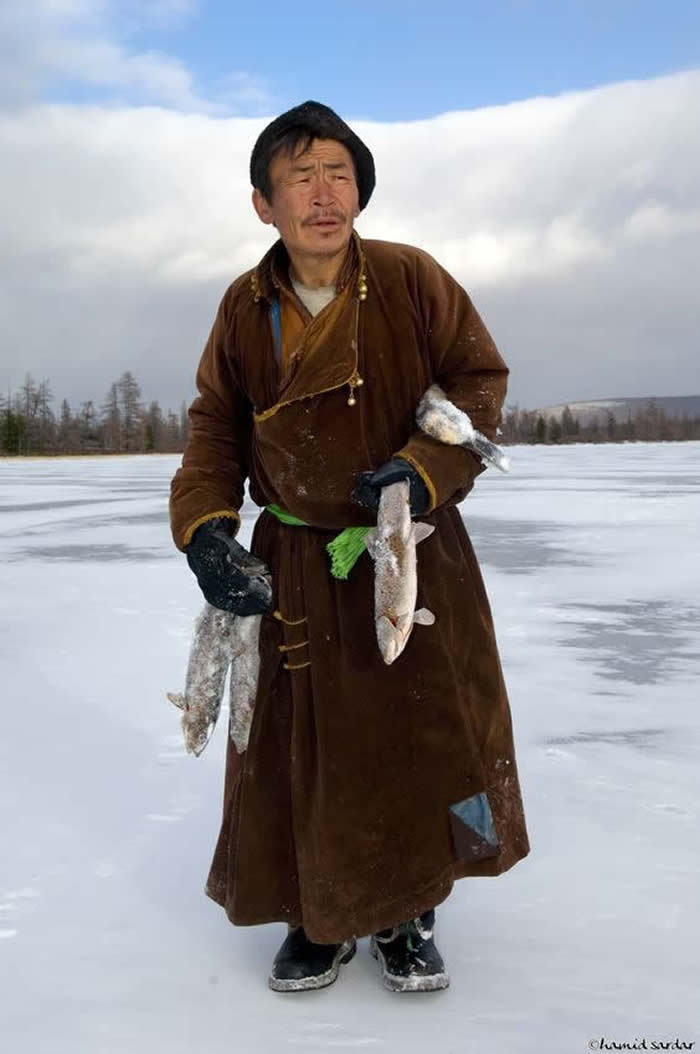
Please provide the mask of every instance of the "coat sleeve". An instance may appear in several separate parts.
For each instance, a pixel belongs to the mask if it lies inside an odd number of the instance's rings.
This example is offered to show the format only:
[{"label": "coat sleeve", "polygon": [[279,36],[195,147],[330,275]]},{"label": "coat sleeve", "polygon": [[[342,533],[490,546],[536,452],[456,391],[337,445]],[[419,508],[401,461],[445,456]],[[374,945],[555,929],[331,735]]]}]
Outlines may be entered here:
[{"label": "coat sleeve", "polygon": [[[453,403],[468,414],[474,427],[494,442],[507,389],[508,369],[487,329],[466,292],[453,277],[426,252],[417,249],[417,297],[429,356],[432,382],[439,384]],[[457,504],[469,493],[476,478],[486,467],[477,454],[458,446],[447,445],[417,429],[402,448],[393,454],[410,462],[423,478],[430,495],[429,512],[446,503]]]},{"label": "coat sleeve", "polygon": [[212,329],[203,351],[196,374],[196,386],[199,393],[188,410],[189,432],[181,465],[171,481],[169,508],[171,532],[177,549],[184,551],[197,527],[213,517],[231,517],[235,522],[235,534],[240,526],[239,510],[244,500],[244,486],[248,471],[253,416],[251,404],[237,379],[233,354],[235,319],[231,318],[230,297],[227,293],[220,303]]}]

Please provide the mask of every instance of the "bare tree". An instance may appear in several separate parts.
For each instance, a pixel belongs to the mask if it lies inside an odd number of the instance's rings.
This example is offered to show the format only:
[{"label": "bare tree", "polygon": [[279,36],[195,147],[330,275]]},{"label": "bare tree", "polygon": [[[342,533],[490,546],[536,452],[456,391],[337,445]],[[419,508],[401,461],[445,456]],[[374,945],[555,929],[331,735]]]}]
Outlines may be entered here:
[{"label": "bare tree", "polygon": [[101,449],[101,442],[100,425],[97,412],[93,400],[89,399],[81,403],[77,418],[79,445],[80,449],[95,450]]},{"label": "bare tree", "polygon": [[181,445],[179,423],[178,415],[171,410],[168,410],[165,432],[165,445],[164,449],[168,452],[175,452],[182,449]]},{"label": "bare tree", "polygon": [[547,431],[547,423],[545,418],[543,415],[539,415],[536,420],[535,433],[535,442],[539,443],[543,443],[546,441]]},{"label": "bare tree", "polygon": [[26,373],[24,382],[15,398],[14,410],[22,419],[22,427],[19,439],[19,452],[26,454],[36,447],[38,439],[38,391],[35,380],[30,373]]},{"label": "bare tree", "polygon": [[165,425],[161,408],[157,400],[150,402],[145,418],[144,437],[144,448],[145,452],[159,452],[163,450]]},{"label": "bare tree", "polygon": [[578,420],[574,418],[569,406],[567,404],[562,412],[561,421],[562,432],[564,439],[576,436],[579,430],[578,424]]},{"label": "bare tree", "polygon": [[56,436],[56,421],[50,405],[54,399],[49,380],[43,380],[39,385],[37,392],[38,445],[38,449],[43,451],[55,448]]},{"label": "bare tree", "polygon": [[57,431],[57,446],[60,452],[71,453],[75,451],[78,446],[77,425],[72,413],[68,400],[64,398],[61,403]]},{"label": "bare tree", "polygon": [[122,449],[121,433],[122,433],[118,391],[117,384],[113,383],[108,391],[101,409],[101,416],[104,438],[104,450],[117,452]]},{"label": "bare tree", "polygon": [[127,452],[132,452],[142,449],[141,437],[143,418],[143,412],[140,387],[132,373],[127,370],[121,376],[117,384],[122,424],[122,449]]}]

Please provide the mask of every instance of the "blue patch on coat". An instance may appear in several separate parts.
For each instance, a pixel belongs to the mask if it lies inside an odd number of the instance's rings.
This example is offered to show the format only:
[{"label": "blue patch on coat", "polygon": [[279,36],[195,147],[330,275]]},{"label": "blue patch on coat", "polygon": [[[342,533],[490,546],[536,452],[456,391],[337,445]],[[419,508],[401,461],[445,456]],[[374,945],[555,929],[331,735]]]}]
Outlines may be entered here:
[{"label": "blue patch on coat", "polygon": [[459,847],[462,854],[479,858],[485,856],[496,855],[501,846],[494,825],[493,818],[489,802],[485,792],[480,792],[466,799],[449,806],[453,816],[471,832],[478,837],[472,846],[470,843],[467,850],[467,841],[463,836],[459,838]]},{"label": "blue patch on coat", "polygon": [[270,308],[270,313],[276,354],[278,362],[281,366],[282,357],[281,336],[281,317],[279,300],[275,299]]}]

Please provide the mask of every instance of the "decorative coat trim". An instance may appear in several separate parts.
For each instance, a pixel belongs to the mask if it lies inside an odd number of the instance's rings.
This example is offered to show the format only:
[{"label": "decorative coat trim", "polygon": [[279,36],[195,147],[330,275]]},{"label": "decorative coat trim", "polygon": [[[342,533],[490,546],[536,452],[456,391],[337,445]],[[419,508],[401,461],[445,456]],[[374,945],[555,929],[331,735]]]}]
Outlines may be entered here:
[{"label": "decorative coat trim", "polygon": [[273,416],[284,407],[305,398],[311,398],[341,388],[347,385],[351,388],[347,404],[353,406],[356,402],[354,392],[355,387],[361,386],[364,382],[358,371],[358,344],[359,320],[359,304],[360,296],[358,295],[355,306],[355,312],[353,326],[354,335],[351,341],[351,346],[354,352],[352,368],[348,376],[336,383],[326,388],[318,389],[303,395],[280,401],[263,411],[253,413],[254,422],[262,422]]},{"label": "decorative coat trim", "polygon": [[[348,385],[349,391],[347,402],[350,407],[356,404],[355,389],[363,385],[364,381],[358,370],[359,305],[367,299],[368,290],[365,257],[360,237],[353,229],[348,254],[336,281],[336,294],[341,294],[356,273],[355,309],[352,330],[351,347],[354,353],[351,369],[347,377],[328,387],[303,395],[281,400],[265,410],[253,413],[254,422],[259,423],[271,417],[284,407],[300,400],[333,391]],[[283,253],[288,255],[282,241],[278,239],[251,274],[250,281],[255,303],[264,297],[271,304],[282,286],[298,301],[296,294],[281,281],[276,272],[276,264]]]},{"label": "decorative coat trim", "polygon": [[277,619],[287,625],[299,625],[304,622],[307,621],[306,617],[296,620],[292,620],[292,621],[285,619],[281,612],[278,610],[273,611],[273,616]]},{"label": "decorative coat trim", "polygon": [[195,530],[204,523],[211,519],[219,517],[226,517],[233,518],[240,524],[240,517],[238,512],[228,509],[208,513],[200,517],[188,526],[183,537],[183,548],[185,548],[189,543]]},{"label": "decorative coat trim", "polygon": [[437,505],[437,491],[427,471],[413,455],[405,451],[401,451],[396,455],[409,462],[417,471],[425,484],[430,496],[430,506],[425,510],[424,515],[433,511]]},{"label": "decorative coat trim", "polygon": [[[253,298],[257,302],[261,299],[266,299],[271,305],[282,283],[275,265],[284,260],[288,260],[288,253],[281,238],[278,238],[266,253],[251,274],[250,280]],[[342,292],[359,264],[358,291],[362,299],[366,298],[367,291],[363,251],[359,234],[353,229],[351,234],[350,249],[336,280],[336,293]],[[296,294],[291,286],[284,285],[288,292],[296,298]]]}]

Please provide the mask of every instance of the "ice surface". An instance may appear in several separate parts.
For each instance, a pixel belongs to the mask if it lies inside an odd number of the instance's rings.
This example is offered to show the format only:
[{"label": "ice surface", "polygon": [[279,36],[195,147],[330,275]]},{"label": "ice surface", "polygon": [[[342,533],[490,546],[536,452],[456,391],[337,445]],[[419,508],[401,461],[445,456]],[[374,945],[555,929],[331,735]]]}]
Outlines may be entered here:
[{"label": "ice surface", "polygon": [[[518,763],[532,846],[531,856],[499,879],[461,880],[436,913],[436,938],[451,976],[451,988],[434,994],[397,995],[384,991],[365,938],[333,987],[314,993],[279,995],[266,988],[267,972],[287,929],[281,924],[236,928],[202,891],[221,820],[226,723],[221,719],[202,758],[185,754],[178,712],[163,695],[181,679],[202,596],[183,556],[172,547],[167,522],[167,489],[179,456],[0,461],[0,683],[2,687],[0,933],[2,1047],[23,1054],[192,1054],[258,1054],[364,1048],[387,1052],[522,1054],[589,1050],[589,1040],[697,1039],[698,746],[700,443],[514,448],[511,476],[484,473],[460,508],[483,567],[511,699]],[[246,545],[258,510],[246,504],[239,538]]]}]

